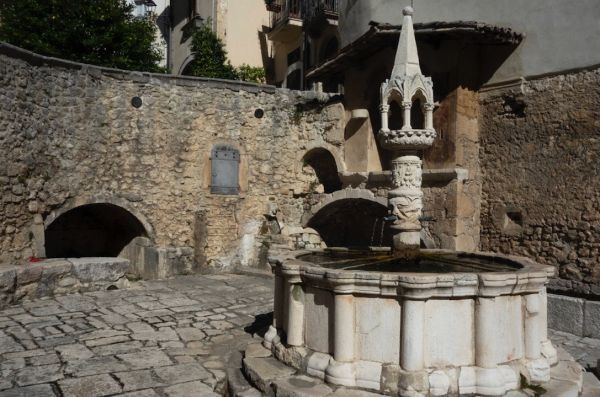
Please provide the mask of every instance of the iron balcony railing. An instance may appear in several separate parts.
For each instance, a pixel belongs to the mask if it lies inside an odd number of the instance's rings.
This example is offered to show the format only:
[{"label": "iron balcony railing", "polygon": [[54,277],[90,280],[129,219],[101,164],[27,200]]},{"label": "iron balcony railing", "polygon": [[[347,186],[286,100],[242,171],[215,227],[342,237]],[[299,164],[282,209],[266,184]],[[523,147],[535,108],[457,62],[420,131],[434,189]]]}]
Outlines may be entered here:
[{"label": "iron balcony railing", "polygon": [[309,21],[317,17],[322,15],[328,18],[337,18],[339,10],[339,0],[274,0],[267,8],[272,12],[271,19],[271,27],[273,28],[291,18]]},{"label": "iron balcony railing", "polygon": [[324,16],[327,18],[332,18],[337,19],[339,8],[338,6],[339,0],[304,0],[305,6],[304,18],[306,21],[310,21],[320,16]]},{"label": "iron balcony railing", "polygon": [[304,1],[300,0],[275,0],[272,4],[269,9],[272,13],[271,18],[271,29],[282,23],[284,23],[290,18],[298,19],[302,19],[302,10]]}]

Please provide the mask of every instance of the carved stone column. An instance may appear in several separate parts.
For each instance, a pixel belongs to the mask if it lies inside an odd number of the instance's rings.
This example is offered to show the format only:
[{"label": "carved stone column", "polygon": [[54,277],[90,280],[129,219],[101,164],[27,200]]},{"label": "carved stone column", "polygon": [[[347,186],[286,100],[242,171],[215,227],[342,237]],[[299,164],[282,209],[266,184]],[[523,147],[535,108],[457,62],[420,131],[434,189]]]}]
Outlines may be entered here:
[{"label": "carved stone column", "polygon": [[432,104],[428,104],[428,103],[424,105],[425,115],[425,129],[428,130],[433,130],[433,115],[434,105]]},{"label": "carved stone column", "polygon": [[299,277],[295,280],[289,280],[288,297],[288,311],[287,334],[287,343],[291,346],[304,346],[304,294]]},{"label": "carved stone column", "polygon": [[385,131],[389,131],[388,120],[388,114],[390,106],[387,104],[382,104],[380,105],[381,119],[381,130]]},{"label": "carved stone column", "polygon": [[394,236],[394,247],[399,248],[406,245],[413,246],[418,246],[420,243],[420,228],[421,230],[420,218],[423,206],[422,199],[423,194],[421,188],[422,177],[421,160],[415,152],[410,154],[402,154],[392,160],[393,190],[389,192],[389,202],[392,213],[398,218],[391,227],[398,232]]},{"label": "carved stone column", "polygon": [[402,105],[404,113],[402,130],[410,130],[411,128],[411,111],[412,103],[410,102],[403,102]]},{"label": "carved stone column", "polygon": [[354,337],[355,324],[354,309],[354,297],[349,294],[336,294],[334,296],[334,335],[333,358],[330,362],[326,370],[326,381],[336,384],[347,386],[355,386],[355,369],[354,362],[355,358],[354,345],[355,344]]}]

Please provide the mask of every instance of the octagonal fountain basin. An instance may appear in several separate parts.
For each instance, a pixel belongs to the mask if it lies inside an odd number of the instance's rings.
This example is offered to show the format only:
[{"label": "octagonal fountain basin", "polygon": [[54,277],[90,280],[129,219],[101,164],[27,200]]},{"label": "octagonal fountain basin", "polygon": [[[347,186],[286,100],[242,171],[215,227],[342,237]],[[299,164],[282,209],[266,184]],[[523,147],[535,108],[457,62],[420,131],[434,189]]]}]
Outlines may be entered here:
[{"label": "octagonal fountain basin", "polygon": [[394,256],[384,251],[359,251],[344,249],[291,253],[272,260],[275,283],[274,322],[265,336],[264,343],[278,359],[299,370],[333,384],[366,389],[389,395],[502,395],[521,386],[521,374],[530,384],[549,381],[550,367],[557,362],[556,352],[547,337],[546,284],[554,269],[524,258],[485,253],[464,253],[440,250],[421,250],[413,254]]}]

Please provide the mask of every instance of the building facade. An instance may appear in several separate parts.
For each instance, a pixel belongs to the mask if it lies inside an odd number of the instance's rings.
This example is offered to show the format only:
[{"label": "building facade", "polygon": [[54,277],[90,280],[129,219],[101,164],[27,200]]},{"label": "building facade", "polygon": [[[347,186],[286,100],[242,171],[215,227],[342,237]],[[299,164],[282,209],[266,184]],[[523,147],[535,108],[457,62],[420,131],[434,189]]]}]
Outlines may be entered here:
[{"label": "building facade", "polygon": [[[339,175],[344,186],[373,187],[390,169],[390,157],[377,141],[376,134],[380,127],[378,92],[381,83],[390,75],[402,20],[402,9],[413,2],[417,43],[423,74],[432,77],[435,97],[434,125],[438,135],[432,148],[424,152],[424,188],[426,192],[423,221],[426,231],[422,237],[430,246],[466,250],[484,249],[528,256],[541,262],[555,265],[563,280],[552,287],[582,294],[599,293],[600,257],[597,237],[599,197],[589,189],[599,184],[597,177],[600,171],[593,161],[598,151],[598,92],[596,84],[600,62],[600,27],[597,23],[600,13],[595,0],[585,0],[575,4],[562,0],[522,2],[482,0],[438,2],[431,0],[341,0],[335,3],[335,23],[329,23],[323,31],[339,39],[339,50],[320,54],[315,43],[307,16],[329,10],[327,1],[281,1],[281,7],[273,12],[269,37],[273,42],[275,66],[274,82],[286,86],[312,88],[342,93],[347,116],[344,134],[344,158],[346,170]],[[391,107],[390,122],[402,123],[402,109]],[[412,112],[418,113],[419,105],[414,98],[406,98]],[[302,63],[289,55],[300,50]],[[297,3],[301,16],[292,12]],[[291,74],[302,69],[300,79]]]},{"label": "building facade", "polygon": [[171,44],[169,52],[169,70],[174,74],[187,74],[186,67],[193,58],[190,47],[191,43],[191,33],[198,24],[208,23],[219,38],[223,41],[230,60],[233,66],[239,66],[245,64],[256,67],[265,67],[269,61],[269,47],[266,37],[265,29],[268,24],[268,13],[262,0],[246,0],[242,1],[230,0],[181,0],[172,2],[169,9]]}]

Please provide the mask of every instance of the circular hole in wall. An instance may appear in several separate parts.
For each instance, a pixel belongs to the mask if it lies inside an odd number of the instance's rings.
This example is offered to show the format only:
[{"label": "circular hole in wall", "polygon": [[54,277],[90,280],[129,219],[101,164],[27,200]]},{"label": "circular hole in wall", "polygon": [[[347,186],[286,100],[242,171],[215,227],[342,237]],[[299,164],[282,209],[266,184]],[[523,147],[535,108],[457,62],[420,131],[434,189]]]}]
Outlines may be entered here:
[{"label": "circular hole in wall", "polygon": [[260,119],[261,118],[264,116],[264,110],[260,108],[257,108],[254,113],[254,115],[255,117]]},{"label": "circular hole in wall", "polygon": [[141,107],[143,102],[142,103],[142,98],[138,96],[134,96],[131,100],[131,102],[132,106],[136,108],[140,108]]}]

